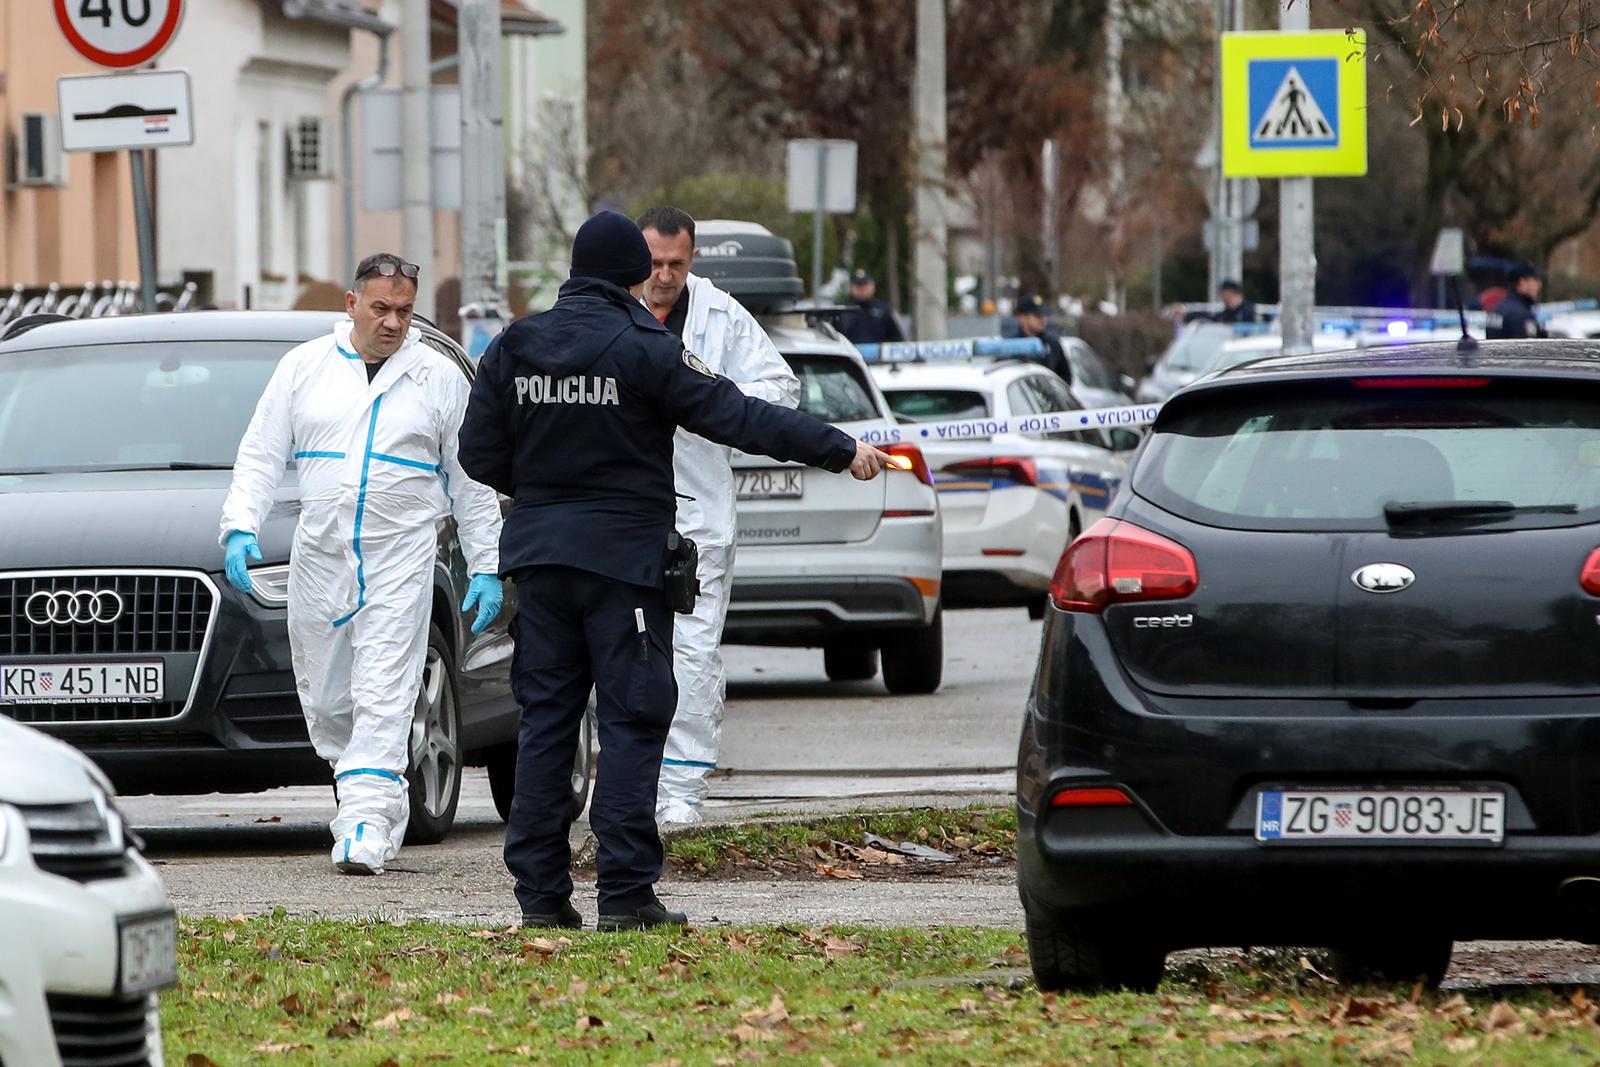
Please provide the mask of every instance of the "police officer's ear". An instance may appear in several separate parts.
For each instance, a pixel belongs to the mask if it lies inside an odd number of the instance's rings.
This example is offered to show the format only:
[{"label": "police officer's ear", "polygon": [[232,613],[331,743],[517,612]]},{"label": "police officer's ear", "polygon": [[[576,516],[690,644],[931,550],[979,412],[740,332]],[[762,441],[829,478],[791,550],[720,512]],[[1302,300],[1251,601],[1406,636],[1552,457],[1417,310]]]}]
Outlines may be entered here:
[{"label": "police officer's ear", "polygon": [[634,285],[628,287],[628,292],[637,300],[643,300],[648,278],[646,281],[642,281]]}]

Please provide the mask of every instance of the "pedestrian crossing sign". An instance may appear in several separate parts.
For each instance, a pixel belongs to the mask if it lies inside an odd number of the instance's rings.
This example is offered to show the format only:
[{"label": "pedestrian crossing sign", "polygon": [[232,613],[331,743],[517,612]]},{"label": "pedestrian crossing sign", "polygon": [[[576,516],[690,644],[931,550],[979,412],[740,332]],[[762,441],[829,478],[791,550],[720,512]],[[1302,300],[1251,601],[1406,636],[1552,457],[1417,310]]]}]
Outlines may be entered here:
[{"label": "pedestrian crossing sign", "polygon": [[1366,44],[1363,30],[1337,30],[1302,33],[1246,32],[1223,34],[1221,49],[1222,91],[1222,166],[1225,177],[1360,176],[1367,172],[1366,85]]}]

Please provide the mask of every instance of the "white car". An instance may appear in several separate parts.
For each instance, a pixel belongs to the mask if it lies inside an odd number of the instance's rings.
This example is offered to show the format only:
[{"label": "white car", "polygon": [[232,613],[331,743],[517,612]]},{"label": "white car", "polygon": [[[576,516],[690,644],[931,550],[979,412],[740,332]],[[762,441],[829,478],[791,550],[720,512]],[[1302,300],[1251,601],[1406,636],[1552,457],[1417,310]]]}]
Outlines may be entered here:
[{"label": "white car", "polygon": [[[839,681],[872,679],[881,660],[885,686],[893,693],[932,693],[942,682],[943,652],[941,602],[942,525],[932,475],[916,445],[886,446],[898,465],[870,482],[736,452],[733,464],[737,491],[737,550],[725,640],[734,643],[823,648],[827,677]],[[857,350],[828,324],[791,313],[762,315],[762,325],[801,381],[798,409],[855,435],[894,426],[889,410]]]},{"label": "white car", "polygon": [[130,842],[106,778],[89,760],[67,745],[0,716],[0,1062],[10,1067],[163,1067],[157,992],[176,982],[176,916],[157,874]]},{"label": "white car", "polygon": [[[945,527],[944,596],[949,605],[1026,605],[1036,617],[1042,614],[1045,594],[1065,546],[1103,515],[1126,475],[1128,456],[1141,439],[1135,430],[1090,428],[1039,435],[999,434],[985,438],[923,442],[923,450],[933,471]],[[962,361],[876,365],[872,371],[898,421],[914,430],[916,423],[1078,410],[1085,407],[1056,374],[1030,361]]]}]

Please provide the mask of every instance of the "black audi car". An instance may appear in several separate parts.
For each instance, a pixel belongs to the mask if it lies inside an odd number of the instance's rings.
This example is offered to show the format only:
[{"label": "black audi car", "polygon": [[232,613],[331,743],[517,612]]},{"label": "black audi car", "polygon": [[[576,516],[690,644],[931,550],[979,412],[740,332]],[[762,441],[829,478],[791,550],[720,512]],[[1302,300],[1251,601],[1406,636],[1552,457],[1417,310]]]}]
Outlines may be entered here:
[{"label": "black audi car", "polygon": [[[287,560],[300,503],[292,465],[259,539],[265,559],[252,570],[254,593],[243,595],[225,582],[217,529],[239,440],[276,363],[292,346],[329,333],[340,315],[316,312],[203,312],[44,323],[0,339],[0,713],[66,740],[92,756],[124,793],[242,792],[283,785],[328,783],[331,771],[312,751],[295,690],[287,633]],[[433,589],[433,624],[411,738],[411,844],[442,840],[454,819],[464,766],[484,763],[502,816],[510,806],[517,713],[509,692],[510,602],[493,628],[475,637],[459,608],[469,578],[451,521],[441,524]],[[454,340],[420,322],[426,342],[453,360],[470,379],[474,366]],[[589,745],[583,744],[573,776],[574,805],[587,799]]]},{"label": "black audi car", "polygon": [[1155,984],[1169,949],[1218,944],[1328,946],[1341,974],[1439,980],[1456,939],[1600,938],[1600,343],[1576,341],[1491,342],[1466,352],[1451,344],[1263,360],[1200,381],[1167,401],[1109,514],[1066,549],[1056,574],[1018,758],[1019,876],[1034,971],[1042,987]]}]

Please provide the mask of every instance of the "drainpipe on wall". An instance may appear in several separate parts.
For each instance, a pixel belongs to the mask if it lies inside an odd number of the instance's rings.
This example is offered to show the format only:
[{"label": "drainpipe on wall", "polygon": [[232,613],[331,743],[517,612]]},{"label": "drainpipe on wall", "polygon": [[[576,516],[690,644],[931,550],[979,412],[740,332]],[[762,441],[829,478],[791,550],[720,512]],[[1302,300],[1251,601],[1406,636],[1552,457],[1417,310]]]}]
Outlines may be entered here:
[{"label": "drainpipe on wall", "polygon": [[355,247],[355,192],[353,166],[353,145],[352,114],[354,101],[357,95],[376,88],[386,80],[389,72],[391,29],[372,30],[379,38],[380,51],[378,68],[375,73],[347,87],[341,97],[341,155],[344,237],[344,279],[352,279],[357,262]]}]

